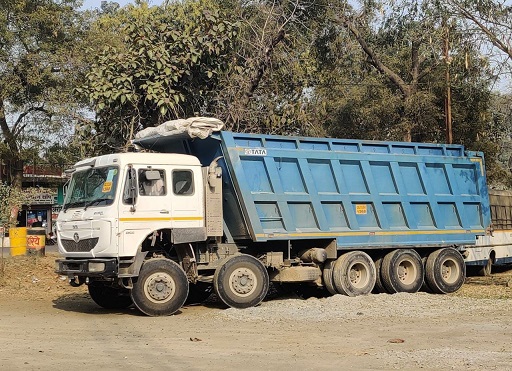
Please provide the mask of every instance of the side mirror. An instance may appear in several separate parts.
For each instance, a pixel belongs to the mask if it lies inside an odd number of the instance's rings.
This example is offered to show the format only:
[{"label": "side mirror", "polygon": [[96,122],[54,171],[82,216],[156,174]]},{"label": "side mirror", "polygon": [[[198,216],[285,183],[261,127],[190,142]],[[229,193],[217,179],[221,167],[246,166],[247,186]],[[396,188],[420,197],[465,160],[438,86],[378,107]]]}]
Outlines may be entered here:
[{"label": "side mirror", "polygon": [[157,170],[148,170],[144,173],[146,178],[149,181],[157,180],[161,179],[161,176],[159,171]]}]

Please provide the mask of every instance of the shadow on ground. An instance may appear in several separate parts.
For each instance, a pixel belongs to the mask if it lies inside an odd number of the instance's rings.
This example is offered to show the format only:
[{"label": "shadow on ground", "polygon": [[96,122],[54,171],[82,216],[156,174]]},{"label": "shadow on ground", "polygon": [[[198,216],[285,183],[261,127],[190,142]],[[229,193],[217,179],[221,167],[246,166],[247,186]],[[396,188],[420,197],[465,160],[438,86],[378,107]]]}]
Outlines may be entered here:
[{"label": "shadow on ground", "polygon": [[69,294],[63,295],[53,300],[53,307],[56,309],[72,312],[94,315],[101,314],[120,314],[143,315],[133,306],[123,309],[107,309],[100,307],[92,300],[88,294],[78,293]]}]

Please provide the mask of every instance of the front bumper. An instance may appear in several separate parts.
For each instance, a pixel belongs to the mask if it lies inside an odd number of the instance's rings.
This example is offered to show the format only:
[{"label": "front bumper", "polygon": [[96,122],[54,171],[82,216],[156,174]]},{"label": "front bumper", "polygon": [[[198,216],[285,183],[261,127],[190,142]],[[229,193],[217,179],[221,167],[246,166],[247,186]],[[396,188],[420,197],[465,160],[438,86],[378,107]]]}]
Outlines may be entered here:
[{"label": "front bumper", "polygon": [[[117,277],[118,273],[118,262],[116,258],[106,259],[96,259],[56,259],[56,273],[63,275],[69,276],[88,277],[109,278]],[[104,269],[98,270],[98,265],[104,264]]]}]

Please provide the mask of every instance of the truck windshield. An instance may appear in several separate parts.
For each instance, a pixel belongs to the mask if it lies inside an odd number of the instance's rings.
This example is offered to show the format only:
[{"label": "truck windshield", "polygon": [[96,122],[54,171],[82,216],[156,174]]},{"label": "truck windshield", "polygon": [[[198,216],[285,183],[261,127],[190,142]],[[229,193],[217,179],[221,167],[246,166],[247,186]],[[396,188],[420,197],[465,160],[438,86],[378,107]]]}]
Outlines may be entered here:
[{"label": "truck windshield", "polygon": [[84,207],[85,209],[90,206],[104,206],[112,204],[114,199],[118,178],[118,168],[113,166],[108,167],[94,168],[75,172],[72,177],[66,196],[63,208],[64,211],[69,208],[76,207]]}]

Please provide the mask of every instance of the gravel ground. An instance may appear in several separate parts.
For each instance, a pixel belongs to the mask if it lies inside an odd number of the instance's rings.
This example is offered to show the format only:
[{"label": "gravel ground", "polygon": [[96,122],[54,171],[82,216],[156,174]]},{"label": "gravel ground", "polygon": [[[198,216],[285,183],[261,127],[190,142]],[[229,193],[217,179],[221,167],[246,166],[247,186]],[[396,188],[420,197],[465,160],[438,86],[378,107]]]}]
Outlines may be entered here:
[{"label": "gravel ground", "polygon": [[239,320],[274,323],[291,321],[299,318],[303,321],[312,322],[319,322],[336,320],[342,323],[362,318],[374,319],[391,318],[404,316],[418,318],[428,318],[442,316],[449,312],[471,316],[479,316],[491,307],[495,309],[511,310],[512,306],[512,299],[478,299],[448,295],[437,295],[419,292],[414,294],[401,293],[392,295],[386,294],[375,294],[366,296],[350,297],[339,295],[321,299],[313,298],[305,300],[291,297],[268,301],[259,306],[241,310],[231,308],[221,311],[219,315]]},{"label": "gravel ground", "polygon": [[90,298],[85,287],[73,288],[53,271],[55,254],[44,257],[21,257],[0,259],[0,343],[0,365],[7,370],[52,370],[66,369],[73,365],[83,370],[105,368],[107,358],[111,369],[140,370],[224,370],[228,369],[331,370],[337,369],[372,370],[406,369],[413,370],[512,370],[512,271],[503,270],[489,277],[471,277],[456,294],[436,295],[421,292],[413,294],[380,294],[357,297],[336,296],[303,300],[295,296],[271,296],[259,306],[242,310],[226,309],[213,297],[203,305],[185,307],[176,315],[159,318],[144,317],[132,308],[121,311],[109,311],[98,307]]}]

